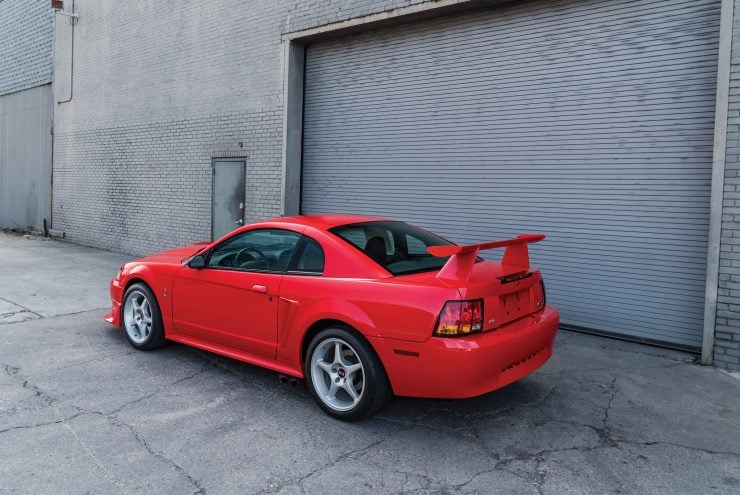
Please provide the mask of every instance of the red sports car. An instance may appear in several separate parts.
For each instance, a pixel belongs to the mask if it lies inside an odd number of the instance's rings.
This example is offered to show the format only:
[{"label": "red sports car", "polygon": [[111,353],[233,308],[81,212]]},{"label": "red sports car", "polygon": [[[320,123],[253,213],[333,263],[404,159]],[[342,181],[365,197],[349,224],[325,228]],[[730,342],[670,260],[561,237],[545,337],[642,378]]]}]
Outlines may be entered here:
[{"label": "red sports car", "polygon": [[[153,349],[171,340],[264,367],[298,379],[304,378],[318,405],[335,418],[352,420],[377,410],[393,395],[432,398],[467,398],[496,390],[531,373],[549,360],[559,321],[558,310],[547,305],[541,273],[529,267],[528,244],[542,240],[544,235],[529,234],[506,240],[462,247],[407,223],[372,217],[348,215],[314,215],[281,218],[245,226],[216,241],[174,249],[123,265],[110,284],[112,311],[104,318],[115,326],[124,326],[129,343],[138,349]],[[477,255],[480,249],[507,248],[500,262],[484,261]]]}]

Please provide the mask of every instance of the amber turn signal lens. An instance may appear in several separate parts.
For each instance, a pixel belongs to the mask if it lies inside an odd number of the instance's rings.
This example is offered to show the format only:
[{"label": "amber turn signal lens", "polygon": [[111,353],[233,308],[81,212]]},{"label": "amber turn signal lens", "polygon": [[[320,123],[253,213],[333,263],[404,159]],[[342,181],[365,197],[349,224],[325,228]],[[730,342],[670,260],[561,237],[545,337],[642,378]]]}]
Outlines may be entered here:
[{"label": "amber turn signal lens", "polygon": [[437,326],[433,335],[442,336],[456,336],[465,335],[482,331],[483,313],[483,301],[479,299],[468,301],[448,301],[444,306],[439,317]]}]

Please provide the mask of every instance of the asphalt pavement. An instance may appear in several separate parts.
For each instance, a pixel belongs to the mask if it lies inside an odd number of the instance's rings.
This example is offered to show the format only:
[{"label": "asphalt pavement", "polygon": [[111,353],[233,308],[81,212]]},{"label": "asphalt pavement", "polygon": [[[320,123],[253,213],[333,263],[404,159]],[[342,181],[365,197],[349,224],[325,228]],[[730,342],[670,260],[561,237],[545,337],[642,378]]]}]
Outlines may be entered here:
[{"label": "asphalt pavement", "polygon": [[279,384],[276,373],[176,344],[151,352],[137,352],[127,342],[122,332],[101,320],[108,307],[107,283],[126,256],[49,240],[0,233],[0,493],[57,494],[112,493],[200,494],[377,493],[613,493],[740,494],[740,379],[725,372],[696,364],[695,355],[561,330],[551,362],[530,377],[496,392],[475,399],[451,401],[397,398],[378,415],[355,423],[341,423],[322,414],[304,388]]}]

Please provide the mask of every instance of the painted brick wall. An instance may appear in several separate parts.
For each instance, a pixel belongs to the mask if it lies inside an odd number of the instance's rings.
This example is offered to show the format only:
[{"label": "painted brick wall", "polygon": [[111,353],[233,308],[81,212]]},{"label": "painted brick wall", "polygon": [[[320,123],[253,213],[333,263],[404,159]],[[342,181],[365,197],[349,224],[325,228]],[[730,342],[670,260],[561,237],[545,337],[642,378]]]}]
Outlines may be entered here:
[{"label": "painted brick wall", "polygon": [[291,31],[311,28],[330,23],[342,21],[362,16],[428,2],[428,0],[378,0],[374,1],[364,0],[305,0],[294,2],[289,12],[289,21],[288,26]]},{"label": "painted brick wall", "polygon": [[1,0],[0,5],[0,95],[34,87],[52,82],[52,50],[53,16],[49,0]]},{"label": "painted brick wall", "polygon": [[[283,48],[280,37],[286,32],[420,2],[398,1],[280,1],[242,2],[235,0],[165,2],[117,2],[110,0],[75,0],[80,23],[58,22],[56,27],[55,68],[55,99],[72,101],[57,105],[55,116],[55,142],[53,227],[63,231],[72,241],[138,255],[210,237],[211,207],[211,158],[220,154],[247,153],[246,222],[281,215],[283,96]],[[71,51],[74,28],[74,61]]]},{"label": "painted brick wall", "polygon": [[735,0],[735,6],[732,51],[732,62],[728,116],[728,128],[723,206],[718,303],[716,326],[714,359],[716,366],[734,370],[740,370],[740,0]]}]

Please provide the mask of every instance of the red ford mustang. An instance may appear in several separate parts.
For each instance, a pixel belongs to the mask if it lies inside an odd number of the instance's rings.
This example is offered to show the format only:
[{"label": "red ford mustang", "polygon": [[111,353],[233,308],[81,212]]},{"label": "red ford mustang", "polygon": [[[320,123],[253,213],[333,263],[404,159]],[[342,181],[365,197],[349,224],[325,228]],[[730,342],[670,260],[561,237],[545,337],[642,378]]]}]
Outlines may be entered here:
[{"label": "red ford mustang", "polygon": [[[200,243],[159,253],[124,265],[110,284],[112,311],[104,318],[115,326],[124,326],[129,342],[138,349],[153,349],[171,340],[265,367],[296,378],[304,378],[317,403],[330,415],[349,421],[378,410],[392,395],[433,398],[464,398],[484,394],[525,377],[549,360],[560,317],[556,309],[546,305],[544,286],[540,272],[529,267],[528,245],[545,237],[531,234],[484,244],[460,246],[409,224],[380,218],[348,215],[286,217],[245,226],[212,243]],[[480,249],[506,248],[501,262],[484,261],[477,256]]]}]

